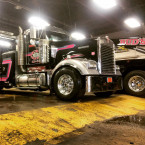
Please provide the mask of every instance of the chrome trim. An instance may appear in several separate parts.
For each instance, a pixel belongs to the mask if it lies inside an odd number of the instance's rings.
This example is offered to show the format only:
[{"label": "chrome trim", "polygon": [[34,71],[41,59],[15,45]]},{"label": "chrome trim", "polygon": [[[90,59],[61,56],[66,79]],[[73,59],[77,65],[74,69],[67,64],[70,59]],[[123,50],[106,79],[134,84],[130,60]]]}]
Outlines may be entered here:
[{"label": "chrome trim", "polygon": [[91,85],[91,80],[92,82],[91,76],[86,76],[86,93],[91,93],[92,90]]},{"label": "chrome trim", "polygon": [[43,73],[39,74],[28,74],[18,75],[16,78],[16,83],[17,87],[38,87],[45,86],[46,85],[46,81],[45,74]]},{"label": "chrome trim", "polygon": [[45,63],[49,62],[49,40],[45,39],[40,39],[39,42],[39,48],[40,46],[39,55],[39,62],[41,63]]},{"label": "chrome trim", "polygon": [[131,90],[135,92],[140,92],[144,90],[145,88],[145,79],[143,77],[139,76],[134,76],[130,78],[128,82],[128,85]]},{"label": "chrome trim", "polygon": [[67,74],[63,74],[65,75],[60,76],[59,80],[58,78],[57,86],[60,93],[66,96],[71,94],[74,88],[74,84],[73,80],[71,76]]},{"label": "chrome trim", "polygon": [[47,85],[50,86],[51,84],[52,72],[52,70],[48,70],[50,71],[47,71]]},{"label": "chrome trim", "polygon": [[109,74],[112,75],[110,74],[114,75],[116,74],[115,61],[115,53],[114,46],[112,42],[110,44],[110,40],[109,39],[107,40],[99,37],[97,43],[98,41],[98,50],[97,48],[98,52],[98,69],[100,74],[105,74],[105,75]]},{"label": "chrome trim", "polygon": [[90,62],[88,61],[90,60],[85,59],[81,58],[83,59],[69,59],[61,61],[53,70],[52,73],[52,75],[55,74],[55,73],[58,69],[62,67],[69,66],[74,68],[79,71],[81,75],[99,75],[99,73],[97,69],[96,68],[92,69],[89,69],[87,65],[85,64]]},{"label": "chrome trim", "polygon": [[[114,60],[115,70],[115,74],[117,74],[117,69],[115,57],[115,44],[113,44],[113,48],[114,56]],[[119,70],[120,72],[120,69]]]},{"label": "chrome trim", "polygon": [[102,69],[101,65],[102,67],[101,58],[101,38],[99,36],[97,40],[99,41],[97,41],[98,43],[97,51],[98,53],[98,68],[100,75],[102,73]]},{"label": "chrome trim", "polygon": [[19,65],[22,72],[25,73],[26,71],[26,69],[24,67],[24,44],[23,31],[21,27],[19,27],[19,35],[18,40],[19,38],[18,47],[18,65]]}]

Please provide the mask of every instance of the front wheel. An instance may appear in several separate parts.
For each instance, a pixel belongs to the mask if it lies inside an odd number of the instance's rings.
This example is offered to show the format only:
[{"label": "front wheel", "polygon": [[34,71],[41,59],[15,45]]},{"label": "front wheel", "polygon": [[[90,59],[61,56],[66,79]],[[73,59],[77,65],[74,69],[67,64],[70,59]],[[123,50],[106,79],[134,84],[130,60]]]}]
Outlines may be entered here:
[{"label": "front wheel", "polygon": [[143,71],[133,71],[129,73],[125,76],[124,81],[124,88],[127,93],[135,96],[141,96],[145,95],[145,72]]},{"label": "front wheel", "polygon": [[60,100],[69,101],[76,100],[80,97],[84,95],[85,91],[84,83],[84,79],[82,77],[75,69],[71,68],[63,68],[61,69],[55,74],[54,79],[54,90],[58,98],[62,99]]}]

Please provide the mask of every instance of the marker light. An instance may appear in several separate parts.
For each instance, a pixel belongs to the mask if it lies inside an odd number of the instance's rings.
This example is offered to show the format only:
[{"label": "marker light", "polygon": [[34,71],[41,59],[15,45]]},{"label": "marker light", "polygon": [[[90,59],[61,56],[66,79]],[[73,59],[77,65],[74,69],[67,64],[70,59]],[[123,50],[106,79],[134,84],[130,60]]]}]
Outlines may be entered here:
[{"label": "marker light", "polygon": [[129,18],[125,20],[124,23],[129,26],[129,27],[134,28],[141,26],[140,22],[136,19],[134,18]]},{"label": "marker light", "polygon": [[82,40],[86,38],[87,37],[83,34],[78,32],[73,32],[71,35],[72,38],[78,40]]},{"label": "marker light", "polygon": [[49,26],[51,25],[44,20],[39,17],[32,17],[28,20],[29,22],[29,23],[33,25],[35,27],[39,29],[43,29],[48,26]]},{"label": "marker light", "polygon": [[116,0],[93,0],[98,6],[104,9],[109,9],[116,6],[117,4]]},{"label": "marker light", "polygon": [[10,47],[11,45],[11,43],[7,41],[0,40],[0,46],[6,47]]}]

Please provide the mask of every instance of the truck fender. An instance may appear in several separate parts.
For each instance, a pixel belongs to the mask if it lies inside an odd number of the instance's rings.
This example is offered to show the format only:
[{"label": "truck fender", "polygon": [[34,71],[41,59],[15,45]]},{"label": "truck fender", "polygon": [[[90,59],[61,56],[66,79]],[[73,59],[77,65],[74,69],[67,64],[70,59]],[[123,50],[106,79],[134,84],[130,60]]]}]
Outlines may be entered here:
[{"label": "truck fender", "polygon": [[97,69],[97,67],[93,69],[89,69],[87,66],[87,64],[89,61],[90,60],[82,59],[68,59],[66,60],[61,61],[58,65],[57,63],[57,65],[52,72],[52,76],[54,75],[56,71],[63,67],[68,66],[69,66],[77,70],[78,70],[78,72],[82,75],[98,75],[99,73]]},{"label": "truck fender", "polygon": [[[51,76],[49,80],[49,84],[48,84],[50,87],[51,92],[54,92],[53,87],[53,79],[55,75],[56,72],[60,69],[64,67],[71,67],[75,69],[83,76],[99,75],[99,72],[97,68],[96,68],[91,69],[93,68],[89,69],[87,66],[87,63],[90,61],[86,59],[81,58],[83,59],[69,59],[61,61],[60,63],[56,65],[56,66],[51,73]],[[97,67],[97,63],[96,66]]]}]

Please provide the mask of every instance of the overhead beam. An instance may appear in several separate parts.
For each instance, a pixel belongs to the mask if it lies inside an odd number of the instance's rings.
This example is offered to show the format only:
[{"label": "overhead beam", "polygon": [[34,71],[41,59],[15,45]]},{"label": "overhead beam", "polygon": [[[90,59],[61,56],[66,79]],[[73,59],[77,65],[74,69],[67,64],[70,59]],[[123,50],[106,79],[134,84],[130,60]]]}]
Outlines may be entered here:
[{"label": "overhead beam", "polygon": [[[12,0],[0,0],[0,2],[2,2],[9,3],[13,5],[18,6],[27,11],[32,13],[36,13],[34,12],[36,11],[28,7],[21,4],[22,3],[15,2]],[[47,16],[46,15],[47,18],[52,20],[54,22],[64,26],[68,28],[71,28],[71,26],[66,24],[63,22],[54,18]]]}]

